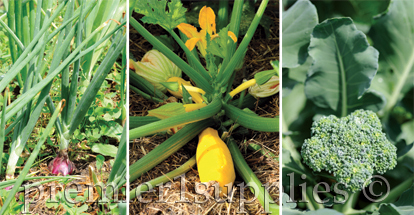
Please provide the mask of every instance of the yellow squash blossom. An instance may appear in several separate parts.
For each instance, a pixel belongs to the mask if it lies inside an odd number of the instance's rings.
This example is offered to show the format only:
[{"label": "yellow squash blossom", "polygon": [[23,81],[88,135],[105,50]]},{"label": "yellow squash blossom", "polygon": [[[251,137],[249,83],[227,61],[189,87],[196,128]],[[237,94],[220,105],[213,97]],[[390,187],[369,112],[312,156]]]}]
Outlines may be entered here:
[{"label": "yellow squash blossom", "polygon": [[181,77],[181,70],[171,61],[163,54],[157,50],[154,49],[147,52],[144,56],[140,62],[136,62],[130,59],[130,69],[135,70],[136,73],[148,81],[158,89],[164,93],[168,90],[164,86],[159,83],[162,82],[166,82],[169,78],[174,77]]},{"label": "yellow squash blossom", "polygon": [[[201,28],[200,32],[198,32],[197,28],[191,25],[186,23],[181,23],[176,27],[182,32],[189,38],[185,44],[191,52],[194,48],[196,44],[197,46],[203,56],[207,55],[206,54],[207,43],[206,38],[207,32],[210,36],[211,40],[217,37],[216,30],[215,15],[213,10],[209,7],[204,6],[200,11],[199,16],[199,24]],[[233,32],[228,31],[228,36],[235,42],[237,42],[237,38]]]},{"label": "yellow squash blossom", "polygon": [[279,92],[279,77],[277,76],[272,76],[272,78],[268,80],[265,84],[261,85],[257,85],[257,84],[249,88],[249,93],[255,97],[257,98],[258,97],[262,98],[266,97],[271,96]]}]

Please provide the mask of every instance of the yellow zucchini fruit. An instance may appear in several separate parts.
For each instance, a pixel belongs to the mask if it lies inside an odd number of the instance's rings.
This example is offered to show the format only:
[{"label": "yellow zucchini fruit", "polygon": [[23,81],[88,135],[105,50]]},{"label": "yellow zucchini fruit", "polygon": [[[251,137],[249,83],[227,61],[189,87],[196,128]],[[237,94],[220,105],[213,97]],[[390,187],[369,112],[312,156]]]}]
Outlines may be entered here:
[{"label": "yellow zucchini fruit", "polygon": [[199,134],[199,141],[196,154],[197,166],[201,182],[205,182],[216,181],[219,183],[221,194],[228,194],[229,189],[232,187],[235,179],[235,171],[232,158],[229,150],[227,146],[220,138],[216,129],[211,128],[207,128]]}]

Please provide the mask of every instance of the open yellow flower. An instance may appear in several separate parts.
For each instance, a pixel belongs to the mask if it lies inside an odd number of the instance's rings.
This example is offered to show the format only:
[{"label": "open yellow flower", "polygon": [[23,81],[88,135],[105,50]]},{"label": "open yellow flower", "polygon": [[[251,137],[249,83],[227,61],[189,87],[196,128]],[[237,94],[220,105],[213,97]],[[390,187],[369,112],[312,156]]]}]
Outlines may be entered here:
[{"label": "open yellow flower", "polygon": [[[196,45],[204,57],[206,54],[207,43],[206,38],[207,32],[210,36],[211,40],[217,37],[216,30],[215,15],[213,10],[209,7],[204,6],[200,11],[199,16],[199,24],[201,28],[200,32],[198,32],[197,28],[191,25],[186,23],[181,23],[176,27],[182,32],[189,38],[185,44],[191,52]],[[228,31],[228,36],[235,42],[237,42],[237,38],[233,32]]]}]

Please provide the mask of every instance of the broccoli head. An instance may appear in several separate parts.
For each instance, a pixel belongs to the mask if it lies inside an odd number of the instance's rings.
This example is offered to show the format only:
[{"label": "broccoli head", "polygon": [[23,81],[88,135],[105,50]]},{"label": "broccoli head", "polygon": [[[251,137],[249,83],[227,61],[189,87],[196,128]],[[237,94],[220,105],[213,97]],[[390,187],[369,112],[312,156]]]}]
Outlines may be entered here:
[{"label": "broccoli head", "polygon": [[351,192],[355,192],[361,190],[371,182],[370,179],[373,174],[382,174],[396,166],[396,147],[387,140],[386,136],[382,131],[381,123],[377,116],[374,112],[366,110],[358,110],[345,117],[339,118],[333,115],[326,117],[322,117],[320,120],[313,123],[311,131],[312,137],[305,140],[301,152],[304,161],[312,170],[317,172],[326,171],[333,175],[340,184],[341,188]]}]

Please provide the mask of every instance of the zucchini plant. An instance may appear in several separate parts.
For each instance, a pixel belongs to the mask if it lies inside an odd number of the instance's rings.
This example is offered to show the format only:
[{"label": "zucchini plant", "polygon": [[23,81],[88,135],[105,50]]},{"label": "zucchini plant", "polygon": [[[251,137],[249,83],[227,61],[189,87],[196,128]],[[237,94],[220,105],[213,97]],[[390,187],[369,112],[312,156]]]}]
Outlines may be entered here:
[{"label": "zucchini plant", "polygon": [[[256,14],[241,42],[238,39],[242,10],[244,1],[235,1],[229,22],[229,2],[221,1],[216,25],[216,16],[211,8],[205,6],[200,10],[199,17],[200,30],[187,23],[185,15],[186,9],[179,0],[167,1],[163,0],[155,1],[143,1],[130,1],[130,10],[143,15],[142,22],[152,24],[157,24],[166,30],[185,53],[188,63],[171,50],[165,44],[152,34],[130,14],[130,25],[149,42],[154,46],[155,51],[148,52],[140,62],[131,62],[130,67],[136,71],[130,71],[130,89],[147,99],[158,103],[167,100],[166,91],[183,101],[169,103],[151,111],[150,116],[131,117],[129,136],[130,141],[139,138],[171,130],[174,134],[160,145],[130,166],[130,174],[129,179],[131,183],[181,148],[208,127],[217,127],[224,131],[233,123],[255,131],[272,132],[279,132],[279,117],[270,118],[258,116],[245,106],[255,102],[254,92],[246,95],[246,90],[256,85],[267,89],[262,91],[273,91],[262,95],[268,96],[277,93],[278,81],[278,64],[274,69],[257,73],[254,78],[243,83],[233,90],[232,87],[236,74],[235,68],[242,64],[248,46],[268,4],[267,0],[261,2]],[[273,201],[270,196],[244,160],[236,143],[230,137],[226,139],[237,173],[242,176],[246,183],[256,184],[254,193],[267,212],[278,213],[279,208]],[[186,164],[165,176],[153,180],[147,183],[154,185],[161,182],[166,182],[168,178],[187,171],[195,164],[195,158],[191,158]],[[141,195],[149,187],[144,185],[130,191],[130,199]],[[190,82],[181,78],[181,72],[176,70],[181,70],[189,77]],[[239,99],[232,98],[241,93]]]}]

